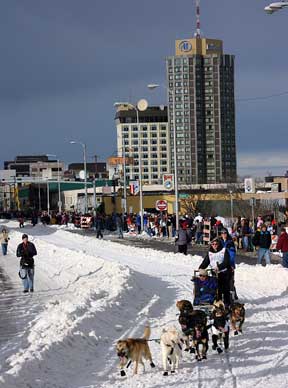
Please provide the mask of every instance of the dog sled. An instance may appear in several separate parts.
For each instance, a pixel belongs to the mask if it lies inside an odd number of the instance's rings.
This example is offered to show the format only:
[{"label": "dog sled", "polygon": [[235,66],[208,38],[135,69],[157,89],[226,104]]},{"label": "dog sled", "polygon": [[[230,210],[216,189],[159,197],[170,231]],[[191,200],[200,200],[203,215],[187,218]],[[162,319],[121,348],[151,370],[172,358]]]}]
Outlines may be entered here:
[{"label": "dog sled", "polygon": [[194,271],[194,275],[191,280],[194,285],[194,289],[193,293],[194,297],[193,302],[193,307],[203,311],[209,316],[213,308],[213,303],[217,300],[218,292],[218,278],[216,273],[211,269],[202,269]]}]

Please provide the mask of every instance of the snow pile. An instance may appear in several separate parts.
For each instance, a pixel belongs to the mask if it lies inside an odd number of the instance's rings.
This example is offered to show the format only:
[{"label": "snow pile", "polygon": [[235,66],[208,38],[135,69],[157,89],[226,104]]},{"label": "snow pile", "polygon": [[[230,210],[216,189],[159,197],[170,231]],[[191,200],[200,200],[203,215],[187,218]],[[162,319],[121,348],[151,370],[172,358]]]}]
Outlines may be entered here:
[{"label": "snow pile", "polygon": [[[38,254],[35,258],[35,285],[36,291],[33,298],[39,293],[46,292],[51,294],[51,298],[44,306],[43,310],[31,324],[30,330],[27,338],[29,346],[10,357],[7,361],[12,368],[6,373],[17,374],[25,362],[36,358],[41,359],[42,352],[47,351],[52,344],[62,341],[78,327],[83,320],[90,318],[102,311],[114,301],[128,284],[131,274],[128,268],[111,262],[107,262],[96,256],[91,256],[68,249],[58,247],[34,237],[29,239],[36,245]],[[16,241],[21,241],[21,233],[12,231],[10,249],[16,249]],[[39,284],[39,276],[41,280],[46,277],[45,281]]]}]

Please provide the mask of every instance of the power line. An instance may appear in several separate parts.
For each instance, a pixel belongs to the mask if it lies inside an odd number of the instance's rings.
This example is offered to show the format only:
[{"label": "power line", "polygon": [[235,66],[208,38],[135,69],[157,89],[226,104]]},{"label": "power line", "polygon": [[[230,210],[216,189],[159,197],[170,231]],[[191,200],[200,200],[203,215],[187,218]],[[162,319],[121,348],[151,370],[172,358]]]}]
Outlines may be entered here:
[{"label": "power line", "polygon": [[288,95],[288,91],[283,91],[285,92],[263,96],[252,97],[242,98],[236,98],[235,101],[242,102],[251,101],[264,100],[272,98],[279,97],[283,96]]}]

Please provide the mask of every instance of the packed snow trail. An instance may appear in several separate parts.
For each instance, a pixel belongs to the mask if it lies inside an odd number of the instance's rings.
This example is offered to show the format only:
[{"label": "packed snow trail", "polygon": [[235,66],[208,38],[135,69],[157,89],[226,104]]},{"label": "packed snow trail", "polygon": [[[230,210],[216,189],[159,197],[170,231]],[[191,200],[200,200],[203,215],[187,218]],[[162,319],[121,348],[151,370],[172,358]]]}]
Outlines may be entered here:
[{"label": "packed snow trail", "polygon": [[[21,351],[14,342],[10,352],[10,369],[1,375],[6,379],[4,387],[70,387],[154,387],[217,387],[242,388],[258,386],[283,388],[288,386],[287,358],[288,340],[286,332],[288,319],[287,303],[288,271],[279,265],[266,267],[239,265],[236,274],[237,289],[241,300],[246,304],[247,316],[243,335],[231,339],[229,352],[218,356],[209,348],[207,361],[198,364],[192,356],[185,353],[178,374],[162,377],[160,346],[155,342],[149,342],[157,368],[153,371],[148,366],[146,372],[132,377],[132,369],[128,369],[128,375],[126,379],[120,378],[114,346],[117,339],[128,336],[141,336],[148,318],[152,329],[152,338],[159,338],[163,328],[173,324],[178,328],[175,304],[177,299],[192,299],[190,279],[194,269],[200,265],[201,258],[124,246],[106,241],[99,241],[94,238],[75,235],[56,228],[37,227],[26,230],[35,243],[40,253],[36,260],[35,299],[38,311],[37,317],[23,333],[28,345]],[[10,278],[16,282],[15,275],[17,259],[11,256],[10,266],[1,259],[0,266],[3,265]],[[17,229],[11,235],[11,254],[21,236]],[[40,301],[49,299],[47,315]],[[58,328],[56,340],[53,336],[55,326],[54,319]],[[105,272],[110,279],[108,284],[104,277]],[[98,268],[106,266],[106,272]],[[24,298],[19,293],[18,301]]]}]

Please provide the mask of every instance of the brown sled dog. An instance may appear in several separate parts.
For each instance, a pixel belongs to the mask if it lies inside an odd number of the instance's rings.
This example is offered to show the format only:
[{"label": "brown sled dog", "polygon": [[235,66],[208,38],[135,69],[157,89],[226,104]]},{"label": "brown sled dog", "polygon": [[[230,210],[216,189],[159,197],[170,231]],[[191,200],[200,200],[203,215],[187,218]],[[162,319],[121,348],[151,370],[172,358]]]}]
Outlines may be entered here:
[{"label": "brown sled dog", "polygon": [[138,374],[138,368],[139,362],[143,367],[145,371],[145,367],[143,362],[142,357],[150,361],[150,365],[153,369],[155,366],[153,362],[150,350],[147,342],[150,336],[151,332],[150,327],[146,325],[144,332],[143,338],[129,338],[118,341],[116,346],[117,354],[120,360],[121,376],[125,376],[126,374],[123,368],[127,365],[127,368],[131,362],[135,362],[134,369],[134,374]]},{"label": "brown sled dog", "polygon": [[237,302],[238,303],[233,303],[231,307],[231,328],[234,332],[234,335],[238,335],[238,332],[242,333],[242,326],[245,320],[245,309],[244,304],[239,303]]},{"label": "brown sled dog", "polygon": [[193,311],[193,306],[191,302],[187,300],[180,300],[176,302],[176,306],[180,312],[180,313],[185,312],[189,313],[188,314]]}]

